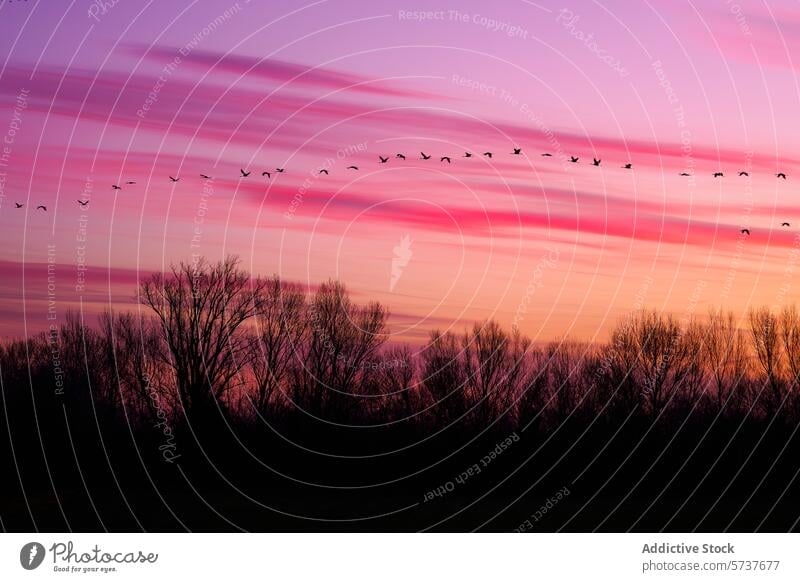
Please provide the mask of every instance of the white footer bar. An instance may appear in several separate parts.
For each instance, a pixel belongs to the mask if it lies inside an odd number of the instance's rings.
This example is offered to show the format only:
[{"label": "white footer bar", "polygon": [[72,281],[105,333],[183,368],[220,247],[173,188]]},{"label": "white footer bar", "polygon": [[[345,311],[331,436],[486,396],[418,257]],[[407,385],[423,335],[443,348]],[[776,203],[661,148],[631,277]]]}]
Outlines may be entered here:
[{"label": "white footer bar", "polygon": [[92,580],[165,580],[177,577],[228,582],[247,580],[372,582],[472,581],[571,580],[604,581],[653,580],[800,580],[800,538],[792,534],[1,534],[0,539],[0,580],[40,580],[53,579]]}]

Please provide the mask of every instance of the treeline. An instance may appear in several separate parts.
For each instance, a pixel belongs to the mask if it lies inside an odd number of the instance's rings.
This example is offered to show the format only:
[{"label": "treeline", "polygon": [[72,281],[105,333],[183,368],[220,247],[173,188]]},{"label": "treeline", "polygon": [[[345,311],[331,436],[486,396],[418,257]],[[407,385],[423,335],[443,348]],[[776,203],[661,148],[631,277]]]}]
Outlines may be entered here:
[{"label": "treeline", "polygon": [[27,340],[7,341],[0,346],[0,372],[8,405],[15,392],[30,392],[36,400],[83,398],[83,405],[104,421],[134,425],[168,420],[176,426],[188,421],[198,426],[215,418],[248,422],[288,422],[298,417],[331,423],[393,426],[429,430],[453,425],[470,429],[556,426],[568,419],[591,421],[598,417],[661,417],[672,414],[758,419],[797,418],[798,404],[794,389],[800,373],[800,314],[792,305],[775,314],[766,309],[752,310],[742,326],[732,313],[712,312],[705,318],[680,321],[673,316],[644,311],[635,313],[617,324],[606,344],[592,345],[565,340],[538,346],[516,331],[506,331],[494,321],[477,323],[462,333],[434,331],[421,349],[389,343],[388,309],[379,303],[355,304],[342,284],[330,280],[312,292],[277,278],[252,278],[233,257],[218,263],[179,263],[167,274],[155,274],[142,284],[137,295],[142,306],[137,312],[101,314],[98,324],[89,324],[70,313],[59,327]]}]

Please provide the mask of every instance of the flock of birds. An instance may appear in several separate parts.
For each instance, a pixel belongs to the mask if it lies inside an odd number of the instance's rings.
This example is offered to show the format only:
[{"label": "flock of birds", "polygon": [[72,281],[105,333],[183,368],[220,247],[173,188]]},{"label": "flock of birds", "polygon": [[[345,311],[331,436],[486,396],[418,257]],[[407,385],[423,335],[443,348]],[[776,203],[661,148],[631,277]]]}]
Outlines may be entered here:
[{"label": "flock of birds", "polygon": [[[261,176],[271,180],[273,174],[281,174],[285,172],[285,168],[275,168],[274,170],[261,172]],[[438,157],[441,163],[452,164],[452,158],[446,155]],[[431,160],[433,155],[421,151],[419,160]],[[379,164],[385,164],[390,161],[390,157],[378,155]],[[601,167],[602,159],[592,157],[592,166]],[[249,177],[252,172],[241,169],[239,179]],[[580,158],[575,156],[569,156],[568,163],[579,163]],[[408,157],[402,153],[396,153],[394,158],[405,161]],[[514,147],[510,155],[522,155],[522,149]],[[787,176],[783,171],[775,174],[776,178],[786,180]],[[486,151],[481,154],[491,160],[494,156],[494,152]],[[78,199],[77,202],[81,207],[85,207],[89,204],[89,200],[82,200]],[[318,175],[329,175],[329,169],[323,168],[318,170]],[[723,178],[725,173],[717,171],[712,174],[713,178]],[[738,171],[738,177],[749,177],[749,171]],[[626,163],[620,168],[630,170],[634,169],[632,163]],[[181,178],[169,175],[169,180],[173,183],[179,182]],[[349,165],[345,169],[356,171],[360,169],[357,165]],[[462,158],[471,158],[475,155],[468,151],[463,154]],[[744,235],[750,235],[750,229],[744,228],[739,231]],[[122,186],[118,184],[112,184],[112,190],[122,190]],[[200,177],[205,180],[212,180],[211,176],[201,173]],[[38,204],[37,210],[47,211],[47,206]],[[25,205],[15,201],[15,207],[20,210]],[[679,176],[688,177],[692,175],[687,172],[680,172]],[[541,153],[541,157],[553,157],[552,153]],[[790,222],[782,222],[781,227],[790,227]],[[135,185],[136,181],[126,181],[124,185]]]}]

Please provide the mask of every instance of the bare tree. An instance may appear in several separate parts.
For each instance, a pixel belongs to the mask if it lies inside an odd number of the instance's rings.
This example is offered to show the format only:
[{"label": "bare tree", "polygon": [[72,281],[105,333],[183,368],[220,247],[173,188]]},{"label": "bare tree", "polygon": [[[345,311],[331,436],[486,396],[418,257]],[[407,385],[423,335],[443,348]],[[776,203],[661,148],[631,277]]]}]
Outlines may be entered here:
[{"label": "bare tree", "polygon": [[777,317],[770,312],[768,308],[764,307],[759,309],[751,310],[749,314],[750,331],[757,360],[766,378],[766,383],[769,389],[769,394],[762,400],[768,414],[774,413],[782,400],[783,392],[780,375],[782,366],[782,360],[780,336],[780,325]]},{"label": "bare tree", "polygon": [[224,395],[235,385],[242,365],[246,362],[249,343],[242,325],[259,312],[259,303],[266,283],[261,279],[252,280],[246,272],[239,269],[239,260],[233,256],[214,264],[201,260],[196,263],[181,263],[173,267],[168,275],[154,274],[140,286],[140,301],[152,309],[160,323],[161,331],[170,355],[169,361],[181,403],[187,412],[207,414],[215,404],[224,409]]},{"label": "bare tree", "polygon": [[466,412],[466,398],[465,394],[466,374],[461,356],[461,343],[456,335],[451,332],[442,333],[438,330],[431,333],[427,344],[421,353],[422,366],[421,373],[423,384],[433,403],[433,412],[442,424],[446,424],[459,417]]},{"label": "bare tree", "polygon": [[505,332],[497,322],[491,320],[474,324],[472,330],[466,332],[462,338],[462,351],[461,356],[466,377],[465,393],[469,407],[473,407],[472,417],[480,426],[486,426],[502,414],[510,411],[512,402],[528,372],[526,354],[530,345],[530,340],[523,336],[516,330],[509,334]]},{"label": "bare tree", "polygon": [[248,364],[253,377],[255,394],[255,408],[262,415],[266,415],[280,391],[286,389],[284,383],[293,367],[299,364],[298,359],[303,350],[307,325],[304,315],[305,305],[305,294],[298,285],[280,281],[277,276],[266,281],[263,291],[264,295],[258,302],[259,307],[255,319],[255,331]]},{"label": "bare tree", "polygon": [[727,404],[728,410],[738,405],[739,399],[731,398],[731,394],[735,393],[744,382],[748,364],[747,346],[743,333],[738,327],[733,313],[711,310],[705,331],[702,355],[707,359],[705,363],[714,385],[716,407],[720,409]]},{"label": "bare tree", "polygon": [[693,318],[685,326],[679,339],[681,345],[678,351],[682,356],[676,360],[675,375],[677,404],[683,407],[686,411],[694,409],[699,405],[707,401],[707,366],[703,355],[705,343],[706,327]]},{"label": "bare tree", "polygon": [[415,362],[410,348],[406,345],[389,346],[382,355],[383,359],[376,365],[376,376],[380,392],[384,397],[380,400],[374,399],[373,415],[377,417],[383,416],[390,420],[409,419],[424,408],[424,397],[416,380]]},{"label": "bare tree", "polygon": [[527,371],[522,377],[521,383],[516,397],[518,401],[517,410],[517,422],[520,427],[537,426],[543,423],[547,395],[548,383],[546,361],[546,356],[540,348],[536,347],[527,349],[524,361]]},{"label": "bare tree", "polygon": [[598,393],[597,399],[604,404],[609,403],[608,410],[613,411],[619,411],[626,415],[641,403],[643,386],[639,383],[638,370],[639,358],[637,338],[634,325],[635,316],[630,316],[615,326],[611,333],[609,343],[599,349],[600,353],[602,377],[593,381]]},{"label": "bare tree", "polygon": [[387,339],[385,326],[388,312],[380,303],[371,302],[363,306],[354,305],[343,284],[330,280],[319,287],[306,311],[307,337],[301,359],[301,367],[295,370],[294,378],[296,393],[301,402],[315,414],[321,413],[327,408],[330,415],[345,416],[352,414],[358,403],[357,397],[362,379],[369,373],[370,363],[378,360],[378,351]]},{"label": "bare tree", "polygon": [[110,372],[107,382],[112,386],[117,386],[120,394],[133,413],[128,416],[133,420],[147,418],[153,420],[159,413],[159,409],[164,414],[173,412],[178,404],[163,371],[165,362],[162,337],[158,326],[152,319],[130,313],[116,314],[110,311],[104,311],[99,317],[99,334],[104,368]]},{"label": "bare tree", "polygon": [[798,381],[800,381],[800,314],[795,306],[791,305],[784,308],[780,315],[781,325],[781,333],[782,343],[789,374],[789,384],[788,389],[795,403],[797,398],[796,392]]},{"label": "bare tree", "polygon": [[575,413],[581,404],[586,402],[585,369],[585,356],[588,349],[588,345],[566,339],[561,341],[550,342],[546,348],[545,353],[549,382],[551,407],[557,419],[562,420]]},{"label": "bare tree", "polygon": [[645,399],[652,414],[659,414],[672,399],[680,384],[680,375],[678,371],[684,366],[687,355],[681,327],[672,315],[663,316],[655,312],[641,312],[632,322],[638,358],[638,366],[643,387]]}]

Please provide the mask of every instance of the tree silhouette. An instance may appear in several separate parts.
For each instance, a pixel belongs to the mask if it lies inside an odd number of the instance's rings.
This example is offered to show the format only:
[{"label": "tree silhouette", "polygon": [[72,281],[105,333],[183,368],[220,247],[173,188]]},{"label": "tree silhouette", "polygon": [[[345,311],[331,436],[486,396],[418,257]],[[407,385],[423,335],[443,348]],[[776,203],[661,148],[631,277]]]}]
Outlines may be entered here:
[{"label": "tree silhouette", "polygon": [[180,402],[187,414],[207,418],[216,405],[224,411],[225,403],[223,398],[238,380],[242,364],[248,361],[250,341],[242,326],[260,311],[266,282],[260,279],[252,280],[246,272],[239,269],[239,260],[234,256],[211,265],[203,259],[195,263],[182,263],[172,267],[169,274],[154,274],[140,286],[140,300],[154,311],[170,356],[169,363],[172,370]]}]

